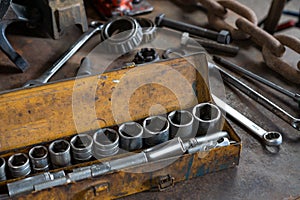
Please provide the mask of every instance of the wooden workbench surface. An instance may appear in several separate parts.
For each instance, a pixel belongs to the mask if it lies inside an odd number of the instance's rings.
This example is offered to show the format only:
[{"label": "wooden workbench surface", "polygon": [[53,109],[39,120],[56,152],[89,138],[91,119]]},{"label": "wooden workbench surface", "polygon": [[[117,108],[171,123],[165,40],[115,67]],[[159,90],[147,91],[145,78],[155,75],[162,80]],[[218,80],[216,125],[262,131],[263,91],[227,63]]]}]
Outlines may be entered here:
[{"label": "wooden workbench surface", "polygon": [[[237,167],[176,184],[174,188],[164,192],[145,192],[123,198],[128,199],[290,199],[294,199],[300,196],[300,159],[299,155],[300,149],[300,137],[299,132],[270,112],[234,88],[226,86],[225,101],[265,129],[282,132],[283,138],[283,143],[279,153],[271,154],[264,149],[259,141],[235,123],[231,123],[242,139],[243,147],[239,166]],[[54,40],[48,37],[40,38],[35,30],[28,30],[26,36],[19,34],[13,34],[21,28],[13,24],[8,30],[8,37],[14,48],[27,59],[31,66],[25,73],[15,73],[13,65],[0,51],[0,92],[20,87],[28,80],[36,78],[46,70],[81,34],[79,27],[70,27],[65,33],[60,40]],[[300,87],[287,81],[271,70],[264,64],[261,52],[252,42],[235,42],[241,49],[237,56],[226,58],[292,91],[300,93]],[[150,2],[156,7],[153,12],[143,16],[153,19],[158,13],[165,13],[167,17],[199,25],[206,25],[207,21],[205,13],[194,7],[183,6],[177,1],[154,0]],[[254,81],[247,80],[240,77],[246,83],[272,100],[295,116],[299,117],[299,110],[296,103],[281,94],[270,89]],[[82,57],[88,54],[100,40],[97,36],[86,44],[51,80],[60,80],[66,78],[74,77]],[[266,15],[271,1],[249,0],[239,0],[254,10],[260,20]],[[300,38],[300,28],[291,28],[281,33],[295,36]],[[299,9],[300,1],[295,0],[288,4],[288,8],[295,10]],[[92,9],[88,9],[89,20],[100,18]],[[292,59],[299,60],[299,56]],[[212,92],[218,94],[217,90]]]}]

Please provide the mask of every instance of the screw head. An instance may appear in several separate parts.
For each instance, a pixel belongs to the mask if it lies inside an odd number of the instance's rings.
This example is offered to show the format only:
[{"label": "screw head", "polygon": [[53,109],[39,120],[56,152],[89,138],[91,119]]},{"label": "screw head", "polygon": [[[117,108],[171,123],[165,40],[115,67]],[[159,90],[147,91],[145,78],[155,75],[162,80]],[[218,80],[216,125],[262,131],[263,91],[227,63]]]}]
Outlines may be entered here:
[{"label": "screw head", "polygon": [[217,40],[217,42],[224,44],[229,44],[231,41],[231,36],[229,31],[225,30],[221,30],[218,35]]}]

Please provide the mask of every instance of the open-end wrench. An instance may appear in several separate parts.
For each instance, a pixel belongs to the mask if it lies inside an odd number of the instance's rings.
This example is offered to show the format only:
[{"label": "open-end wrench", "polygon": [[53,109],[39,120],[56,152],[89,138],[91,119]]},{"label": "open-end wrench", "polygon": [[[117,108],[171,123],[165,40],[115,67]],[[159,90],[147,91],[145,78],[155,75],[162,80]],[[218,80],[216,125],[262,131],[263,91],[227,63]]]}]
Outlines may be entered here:
[{"label": "open-end wrench", "polygon": [[279,146],[282,142],[282,136],[279,132],[275,132],[273,131],[269,132],[263,129],[236,110],[214,95],[212,95],[214,100],[214,101],[219,108],[227,114],[231,116],[233,119],[237,121],[259,137],[260,137],[264,144],[270,146]]},{"label": "open-end wrench", "polygon": [[101,31],[103,27],[103,24],[96,21],[94,21],[90,23],[90,25],[91,29],[89,30],[80,37],[60,58],[46,71],[38,78],[33,80],[30,80],[23,85],[23,87],[27,87],[32,86],[41,85],[48,82],[49,79],[66,63],[82,46],[93,36]]},{"label": "open-end wrench", "polygon": [[299,131],[300,131],[300,119],[294,117],[290,114],[274,103],[262,95],[251,88],[247,85],[236,78],[217,66],[217,65],[211,63],[207,63],[210,68],[215,68],[219,70],[221,74],[224,81],[233,85],[237,88],[256,101],[268,109],[276,115],[288,123],[294,128]]}]

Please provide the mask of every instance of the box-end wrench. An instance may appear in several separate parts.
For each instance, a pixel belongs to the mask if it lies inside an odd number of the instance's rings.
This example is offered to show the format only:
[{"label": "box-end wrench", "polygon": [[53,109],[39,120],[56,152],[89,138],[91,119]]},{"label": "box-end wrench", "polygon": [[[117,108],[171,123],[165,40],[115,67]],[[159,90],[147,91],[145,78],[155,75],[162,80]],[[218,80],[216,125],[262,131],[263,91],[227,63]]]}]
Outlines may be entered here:
[{"label": "box-end wrench", "polygon": [[23,85],[23,87],[26,87],[40,85],[47,83],[50,78],[70,59],[89,39],[97,33],[98,33],[102,30],[103,26],[103,24],[99,22],[95,21],[94,21],[90,23],[90,25],[91,29],[89,30],[80,37],[63,55],[47,70],[38,78],[33,80],[30,80]]},{"label": "box-end wrench", "polygon": [[265,145],[270,146],[277,146],[281,145],[282,141],[282,136],[279,132],[271,131],[270,132],[263,129],[249,119],[233,108],[220,99],[214,95],[212,95],[214,100],[214,101],[219,108],[234,119],[247,128],[261,139]]},{"label": "box-end wrench", "polygon": [[245,84],[216,65],[211,63],[207,63],[210,68],[215,68],[219,70],[224,81],[231,84],[237,88],[256,101],[268,109],[283,120],[285,121],[298,131],[300,131],[300,119],[294,117],[277,105],[268,99]]}]

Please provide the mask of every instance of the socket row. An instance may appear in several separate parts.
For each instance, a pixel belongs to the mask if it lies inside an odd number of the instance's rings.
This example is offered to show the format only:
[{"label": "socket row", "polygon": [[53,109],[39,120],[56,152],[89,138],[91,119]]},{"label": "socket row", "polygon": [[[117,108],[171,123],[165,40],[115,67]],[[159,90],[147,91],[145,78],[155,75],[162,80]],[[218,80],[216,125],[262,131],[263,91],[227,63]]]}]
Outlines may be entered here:
[{"label": "socket row", "polygon": [[111,128],[106,128],[100,129],[92,134],[81,134],[73,136],[70,141],[63,139],[56,140],[51,143],[47,149],[45,146],[35,146],[29,150],[28,155],[24,153],[18,153],[8,157],[7,166],[4,158],[0,158],[0,180],[6,180],[6,166],[12,178],[22,177],[30,174],[33,169],[34,173],[47,171],[51,168],[55,169],[91,160],[92,157],[99,159],[115,155],[121,150],[128,151],[133,151],[154,146],[160,144],[176,137],[180,137],[183,141],[198,136],[216,132],[221,129],[221,112],[218,107],[210,103],[201,103],[192,108],[192,112],[185,110],[179,110],[169,113],[167,117],[161,116],[151,116],[143,120],[142,124],[135,122],[126,122],[120,125],[117,131]]}]

